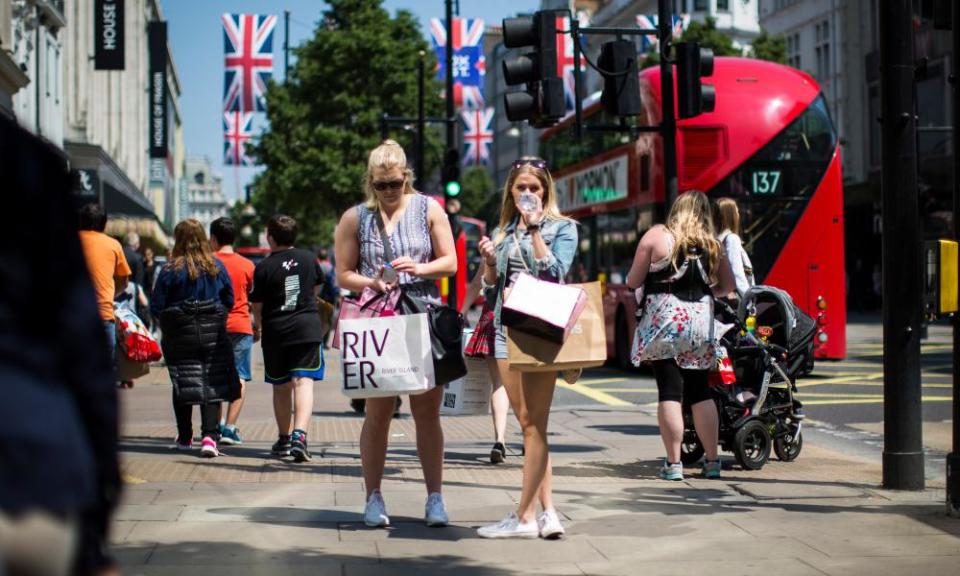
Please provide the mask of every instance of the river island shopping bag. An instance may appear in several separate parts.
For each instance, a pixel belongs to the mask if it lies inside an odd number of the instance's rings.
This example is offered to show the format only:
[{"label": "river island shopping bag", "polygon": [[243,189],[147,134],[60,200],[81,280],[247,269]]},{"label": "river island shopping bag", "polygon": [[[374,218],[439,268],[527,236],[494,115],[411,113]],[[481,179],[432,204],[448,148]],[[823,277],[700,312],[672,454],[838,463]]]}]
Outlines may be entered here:
[{"label": "river island shopping bag", "polygon": [[427,313],[373,318],[342,319],[339,334],[342,365],[342,392],[349,398],[373,398],[426,392],[435,386],[433,355]]}]

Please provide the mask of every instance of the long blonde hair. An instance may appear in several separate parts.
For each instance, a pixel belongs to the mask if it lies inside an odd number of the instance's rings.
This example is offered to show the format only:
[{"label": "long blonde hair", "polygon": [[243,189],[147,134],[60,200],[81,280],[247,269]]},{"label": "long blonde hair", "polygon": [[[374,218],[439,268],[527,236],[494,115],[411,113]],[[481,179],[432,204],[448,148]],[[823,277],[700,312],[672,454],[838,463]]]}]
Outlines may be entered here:
[{"label": "long blonde hair", "polygon": [[505,228],[514,220],[518,213],[512,193],[512,187],[517,179],[521,174],[528,173],[533,175],[539,180],[544,192],[542,202],[544,218],[556,220],[572,220],[561,214],[558,206],[556,189],[554,181],[547,167],[540,168],[528,162],[531,161],[544,162],[540,158],[533,156],[525,156],[518,159],[522,164],[511,169],[503,189],[500,216],[498,226],[499,232],[493,243],[498,245],[506,236]]},{"label": "long blonde hair", "polygon": [[671,260],[675,269],[679,268],[682,259],[693,249],[700,249],[707,257],[709,284],[717,283],[719,263],[722,249],[714,234],[710,204],[705,193],[694,190],[681,194],[672,205],[666,225],[674,237],[674,243],[671,255]]},{"label": "long blonde hair", "polygon": [[404,175],[404,194],[411,194],[416,192],[413,187],[414,173],[407,165],[407,159],[403,148],[395,140],[388,139],[371,151],[368,158],[368,164],[363,179],[363,187],[365,195],[365,206],[372,210],[379,210],[379,200],[373,187],[372,176],[373,170],[377,168],[387,170],[399,167]]},{"label": "long blonde hair", "polygon": [[733,234],[740,235],[740,217],[737,203],[734,199],[727,197],[717,199],[714,205],[714,223],[716,232],[720,233],[726,230],[730,230]]},{"label": "long blonde hair", "polygon": [[191,281],[196,280],[202,272],[215,277],[219,272],[203,226],[197,219],[186,219],[177,224],[174,231],[175,243],[172,252],[172,266],[176,269],[186,268]]}]

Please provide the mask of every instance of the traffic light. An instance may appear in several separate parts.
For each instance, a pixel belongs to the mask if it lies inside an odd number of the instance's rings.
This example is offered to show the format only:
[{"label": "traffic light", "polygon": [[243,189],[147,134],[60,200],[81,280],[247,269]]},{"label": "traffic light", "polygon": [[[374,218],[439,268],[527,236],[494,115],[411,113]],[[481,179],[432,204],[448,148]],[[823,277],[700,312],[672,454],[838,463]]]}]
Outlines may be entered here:
[{"label": "traffic light", "polygon": [[442,178],[444,195],[447,200],[459,197],[461,191],[460,176],[460,155],[458,150],[454,149],[449,149],[445,152],[442,170]]},{"label": "traffic light", "polygon": [[563,80],[558,73],[557,34],[557,18],[566,18],[570,15],[568,10],[546,10],[537,12],[532,16],[503,19],[503,31],[504,45],[509,48],[532,47],[534,51],[502,61],[504,77],[508,85],[526,84],[526,91],[506,93],[504,97],[506,115],[511,122],[529,120],[532,125],[541,127],[555,124],[566,112],[565,106]]},{"label": "traffic light", "polygon": [[714,56],[711,49],[700,47],[699,43],[693,42],[683,42],[675,44],[677,68],[678,112],[681,119],[694,117],[704,112],[710,112],[714,110],[715,102],[715,90],[713,85],[702,83],[700,78],[712,76]]},{"label": "traffic light", "polygon": [[635,43],[622,39],[604,43],[601,47],[599,65],[604,82],[601,98],[602,105],[607,113],[619,117],[640,115],[641,111],[641,104],[636,50]]}]

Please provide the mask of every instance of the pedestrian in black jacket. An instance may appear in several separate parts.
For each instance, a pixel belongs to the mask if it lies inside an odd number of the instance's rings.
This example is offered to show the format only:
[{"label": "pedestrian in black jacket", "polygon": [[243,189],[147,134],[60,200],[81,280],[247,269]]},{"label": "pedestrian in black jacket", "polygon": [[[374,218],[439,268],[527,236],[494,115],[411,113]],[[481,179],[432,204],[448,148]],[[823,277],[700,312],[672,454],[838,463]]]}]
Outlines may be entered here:
[{"label": "pedestrian in black jacket", "polygon": [[110,356],[90,277],[82,254],[67,167],[61,152],[22,130],[0,114],[0,173],[4,173],[3,202],[8,217],[0,229],[0,352],[0,379],[4,396],[0,406],[0,574],[110,574],[113,565],[106,552],[108,522],[120,491],[120,476],[117,455],[118,425],[117,400]]},{"label": "pedestrian in black jacket", "polygon": [[235,368],[232,345],[226,331],[226,317],[233,304],[233,289],[226,268],[213,256],[202,224],[194,219],[186,219],[177,225],[174,232],[175,242],[171,260],[159,273],[151,301],[151,314],[160,320],[162,335],[161,345],[173,386],[173,402],[178,431],[175,447],[184,451],[192,448],[192,405],[201,407],[202,457],[218,457],[220,402],[234,400],[240,396],[239,379]]}]

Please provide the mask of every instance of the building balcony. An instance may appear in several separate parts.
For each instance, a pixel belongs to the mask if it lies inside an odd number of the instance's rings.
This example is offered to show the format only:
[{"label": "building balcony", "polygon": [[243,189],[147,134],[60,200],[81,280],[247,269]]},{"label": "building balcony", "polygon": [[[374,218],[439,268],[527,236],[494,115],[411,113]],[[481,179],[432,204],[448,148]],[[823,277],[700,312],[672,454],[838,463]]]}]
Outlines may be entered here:
[{"label": "building balcony", "polygon": [[35,0],[40,11],[42,23],[47,27],[57,29],[66,26],[66,19],[64,15],[64,0]]}]

